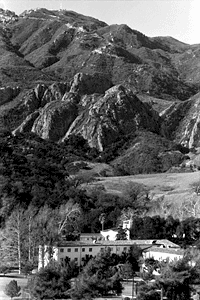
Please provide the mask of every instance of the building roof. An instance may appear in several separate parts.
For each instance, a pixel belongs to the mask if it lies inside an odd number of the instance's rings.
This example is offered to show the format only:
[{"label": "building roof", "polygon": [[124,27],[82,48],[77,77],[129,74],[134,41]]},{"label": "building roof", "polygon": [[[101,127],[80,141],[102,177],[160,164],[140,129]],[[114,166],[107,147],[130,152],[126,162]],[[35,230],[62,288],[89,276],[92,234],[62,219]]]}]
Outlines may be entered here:
[{"label": "building roof", "polygon": [[112,241],[106,240],[102,240],[94,243],[95,242],[89,241],[69,241],[63,242],[58,245],[58,247],[70,247],[77,246],[75,247],[82,246],[109,246],[128,246],[137,245],[141,247],[145,247],[150,246],[157,245],[157,247],[163,245],[164,247],[175,248],[179,249],[181,248],[177,245],[167,240],[118,240]]},{"label": "building roof", "polygon": [[117,228],[112,228],[101,230],[102,233],[105,233],[111,231],[118,232],[119,230],[119,228],[115,227]]},{"label": "building roof", "polygon": [[102,234],[100,233],[82,233],[81,232],[80,237],[91,237],[95,236],[96,237],[97,236],[102,237]]},{"label": "building roof", "polygon": [[165,253],[172,254],[183,255],[184,253],[184,249],[172,248],[166,248],[156,247],[154,246],[149,248],[143,251],[146,252],[154,252]]}]

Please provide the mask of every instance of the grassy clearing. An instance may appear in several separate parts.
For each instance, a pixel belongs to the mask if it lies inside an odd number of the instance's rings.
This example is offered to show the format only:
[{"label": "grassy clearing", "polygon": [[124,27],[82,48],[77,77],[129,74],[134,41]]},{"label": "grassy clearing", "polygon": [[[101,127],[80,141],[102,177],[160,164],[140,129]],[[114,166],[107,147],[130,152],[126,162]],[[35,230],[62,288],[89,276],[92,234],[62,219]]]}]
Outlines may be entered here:
[{"label": "grassy clearing", "polygon": [[0,275],[0,300],[7,300],[11,298],[7,296],[4,293],[5,286],[11,281],[14,280],[16,280],[18,284],[21,288],[22,291],[23,289],[27,284],[28,279],[21,275],[15,274],[7,274],[6,276]]},{"label": "grassy clearing", "polygon": [[147,174],[138,175],[115,177],[105,177],[100,179],[95,183],[96,185],[100,184],[104,186],[106,190],[110,193],[121,194],[122,190],[128,182],[132,182],[144,184],[146,186],[150,189],[152,194],[156,196],[160,196],[164,195],[167,198],[175,200],[183,199],[194,192],[194,185],[199,181],[200,183],[200,171],[184,173],[169,173]]}]

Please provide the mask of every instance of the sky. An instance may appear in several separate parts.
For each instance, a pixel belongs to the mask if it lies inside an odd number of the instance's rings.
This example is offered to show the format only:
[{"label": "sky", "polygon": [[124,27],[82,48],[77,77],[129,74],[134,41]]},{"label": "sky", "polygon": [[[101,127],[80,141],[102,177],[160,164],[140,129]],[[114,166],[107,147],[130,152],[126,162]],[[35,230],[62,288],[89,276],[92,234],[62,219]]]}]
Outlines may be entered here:
[{"label": "sky", "polygon": [[200,0],[109,0],[31,0],[0,0],[0,7],[2,8],[11,10],[18,14],[22,13],[24,10],[33,8],[44,7],[48,9],[61,9],[72,10],[82,14],[96,18],[109,24],[126,24],[133,29],[137,30],[150,37],[161,36],[170,36],[188,44],[193,44],[200,43]]}]

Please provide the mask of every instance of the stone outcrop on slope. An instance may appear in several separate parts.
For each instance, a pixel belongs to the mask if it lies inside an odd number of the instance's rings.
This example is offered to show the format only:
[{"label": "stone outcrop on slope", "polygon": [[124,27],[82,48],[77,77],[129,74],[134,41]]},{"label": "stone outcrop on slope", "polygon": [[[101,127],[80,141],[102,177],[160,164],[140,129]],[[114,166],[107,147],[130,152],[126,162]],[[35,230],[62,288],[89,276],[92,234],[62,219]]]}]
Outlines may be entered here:
[{"label": "stone outcrop on slope", "polygon": [[68,130],[71,124],[78,115],[77,98],[77,94],[71,94],[69,93],[67,98],[66,94],[63,101],[56,100],[49,103],[40,111],[40,114],[33,124],[32,131],[44,139],[48,139],[54,141],[58,141]]},{"label": "stone outcrop on slope", "polygon": [[54,141],[63,141],[71,134],[80,134],[88,141],[91,147],[95,147],[101,151],[108,145],[115,141],[121,136],[134,133],[137,129],[146,129],[150,131],[158,133],[160,129],[161,119],[158,114],[146,103],[141,102],[133,92],[121,85],[114,86],[109,88],[112,84],[109,80],[105,80],[101,75],[97,74],[93,76],[79,73],[74,78],[71,84],[71,88],[64,83],[60,83],[54,84],[48,87],[44,85],[39,85],[24,96],[18,108],[24,109],[23,118],[21,124],[13,131],[14,133],[32,131],[42,138]]},{"label": "stone outcrop on slope", "polygon": [[94,147],[102,151],[105,147],[113,142],[121,136],[132,133],[141,127],[155,132],[159,132],[160,119],[158,115],[155,111],[151,111],[149,106],[144,104],[129,90],[120,85],[111,88],[103,95],[96,94],[84,96],[79,104],[80,108],[80,112],[76,119],[72,123],[63,140],[64,140],[71,134],[80,134],[88,141],[91,147]]},{"label": "stone outcrop on slope", "polygon": [[166,131],[170,137],[174,139],[176,142],[181,144],[186,147],[191,148],[196,147],[200,147],[200,93],[197,94],[190,99],[184,102],[172,105],[172,107],[168,110],[165,113],[162,117],[165,119],[165,125]]},{"label": "stone outcrop on slope", "polygon": [[104,75],[100,73],[95,73],[91,75],[89,74],[81,73],[77,73],[74,77],[74,78],[71,85],[70,92],[77,93],[79,93],[79,95],[91,94],[96,93],[102,94],[113,85],[111,81]]},{"label": "stone outcrop on slope", "polygon": [[[65,92],[69,90],[69,86],[64,82],[59,83],[54,83],[49,86],[45,84],[38,84],[35,88],[23,91],[16,96],[13,101],[11,101],[6,105],[1,105],[1,116],[3,116],[4,122],[4,126],[10,130],[14,131],[17,127],[20,133],[22,131],[23,133],[23,128],[26,128],[26,132],[30,126],[30,121],[35,114],[34,113],[39,110],[43,108],[46,104],[52,101],[61,100]],[[28,127],[26,126],[26,122],[28,122]],[[18,127],[22,125],[22,128],[18,128]],[[28,116],[33,113],[33,116]],[[1,89],[0,92],[1,94]]]},{"label": "stone outcrop on slope", "polygon": [[[7,26],[8,31],[6,35],[8,48],[12,46],[12,53],[16,55],[12,56],[9,50],[9,56],[5,55],[5,49],[0,49],[3,53],[0,57],[0,64],[3,64],[3,68],[10,64],[11,57],[13,66],[22,64],[26,70],[23,85],[28,81],[28,77],[33,78],[33,70],[37,73],[37,77],[42,76],[47,76],[43,80],[48,80],[49,75],[54,80],[71,81],[76,73],[86,73],[93,74],[97,72],[110,79],[114,85],[121,84],[139,93],[144,93],[164,99],[177,100],[186,100],[197,92],[199,84],[199,68],[198,61],[199,45],[193,46],[182,43],[172,38],[166,37],[149,38],[140,32],[131,28],[124,24],[107,26],[109,25],[96,19],[78,14],[74,12],[64,10],[54,11],[50,11],[46,9],[37,9],[27,11],[21,14],[16,22],[12,23]],[[4,78],[5,74],[3,73],[3,80],[17,80],[15,73],[9,72],[8,76]],[[192,83],[195,76],[195,84]],[[192,65],[194,70],[190,70]]]}]

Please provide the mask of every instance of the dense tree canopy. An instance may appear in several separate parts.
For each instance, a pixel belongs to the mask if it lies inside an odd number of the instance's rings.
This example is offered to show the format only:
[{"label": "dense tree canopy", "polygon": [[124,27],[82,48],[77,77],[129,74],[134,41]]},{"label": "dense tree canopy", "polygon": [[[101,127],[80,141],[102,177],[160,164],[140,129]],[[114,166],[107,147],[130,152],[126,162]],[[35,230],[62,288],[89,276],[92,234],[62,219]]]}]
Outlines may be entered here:
[{"label": "dense tree canopy", "polygon": [[61,268],[59,265],[55,265],[51,264],[53,265],[49,265],[43,269],[42,269],[35,275],[29,279],[28,284],[28,289],[31,296],[37,299],[62,299],[67,297],[67,292],[70,288],[70,284],[69,279],[71,278],[65,268]]},{"label": "dense tree canopy", "polygon": [[122,290],[122,282],[121,284],[122,279],[117,268],[115,267],[116,265],[115,259],[113,259],[110,249],[105,250],[100,252],[95,258],[90,260],[83,270],[84,271],[80,274],[75,283],[75,286],[72,293],[72,299],[89,299],[101,295],[99,296],[107,295],[109,292],[113,292],[117,294],[120,294]]}]

